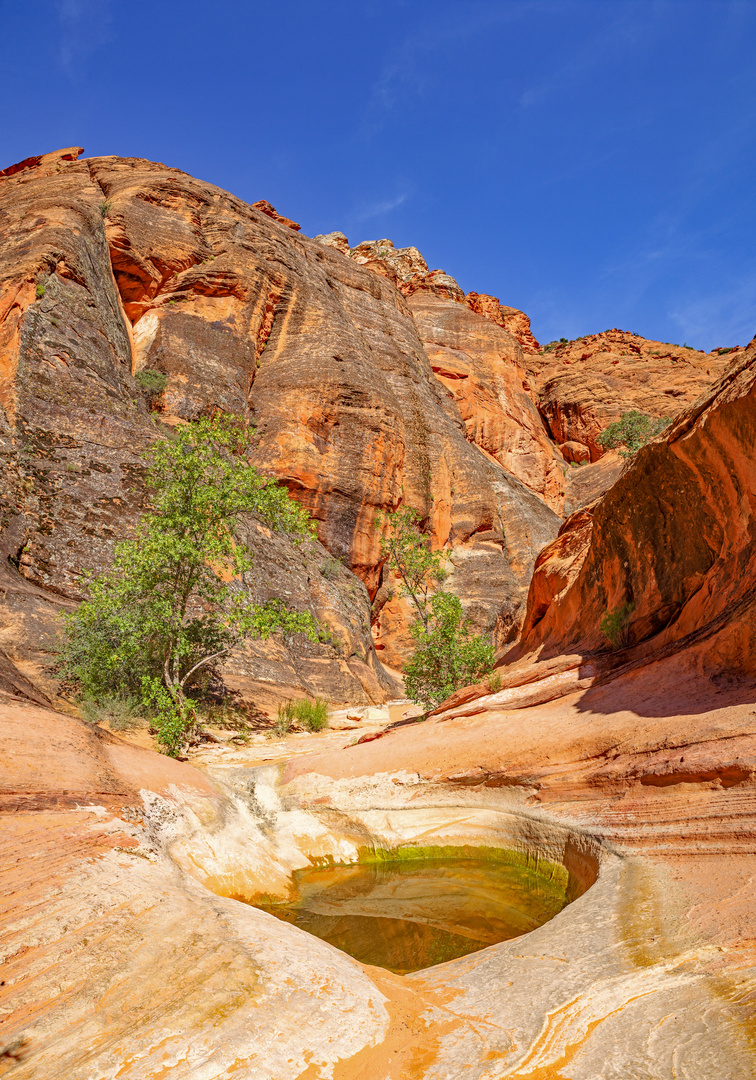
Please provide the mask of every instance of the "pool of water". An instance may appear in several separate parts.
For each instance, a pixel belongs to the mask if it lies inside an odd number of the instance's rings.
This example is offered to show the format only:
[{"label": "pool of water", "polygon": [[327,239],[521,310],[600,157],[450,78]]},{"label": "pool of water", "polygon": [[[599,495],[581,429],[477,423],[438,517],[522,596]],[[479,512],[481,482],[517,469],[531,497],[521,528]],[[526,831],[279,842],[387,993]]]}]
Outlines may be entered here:
[{"label": "pool of water", "polygon": [[401,975],[438,964],[527,933],[551,919],[573,898],[571,885],[564,867],[541,863],[533,865],[515,853],[498,852],[498,857],[384,858],[380,862],[306,869],[295,874],[297,899],[288,903],[256,903],[258,907],[336,946],[363,963],[379,966]]}]

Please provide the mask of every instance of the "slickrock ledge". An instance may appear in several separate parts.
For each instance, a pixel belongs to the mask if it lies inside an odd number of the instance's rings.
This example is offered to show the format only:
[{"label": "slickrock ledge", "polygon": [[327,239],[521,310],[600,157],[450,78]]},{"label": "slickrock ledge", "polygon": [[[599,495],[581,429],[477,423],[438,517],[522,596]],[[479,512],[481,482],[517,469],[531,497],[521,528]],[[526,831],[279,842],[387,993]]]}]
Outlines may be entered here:
[{"label": "slickrock ledge", "polygon": [[[754,899],[753,879],[756,730],[753,705],[681,669],[675,657],[650,678],[646,672],[542,706],[411,724],[370,743],[296,761],[286,770],[215,767],[211,777],[31,705],[5,704],[2,710],[7,776],[2,796],[4,984],[0,988],[3,1077],[27,1080],[63,1075],[72,1080],[142,1080],[240,1077],[249,1080],[442,1078],[557,1078],[688,1077],[745,1080],[753,1075]],[[564,864],[587,890],[550,922],[526,936],[404,978],[359,964],[334,948],[229,896],[286,895],[291,872],[323,855],[350,862],[367,842],[388,848],[405,843],[505,846]],[[671,687],[688,708],[675,713]]]}]

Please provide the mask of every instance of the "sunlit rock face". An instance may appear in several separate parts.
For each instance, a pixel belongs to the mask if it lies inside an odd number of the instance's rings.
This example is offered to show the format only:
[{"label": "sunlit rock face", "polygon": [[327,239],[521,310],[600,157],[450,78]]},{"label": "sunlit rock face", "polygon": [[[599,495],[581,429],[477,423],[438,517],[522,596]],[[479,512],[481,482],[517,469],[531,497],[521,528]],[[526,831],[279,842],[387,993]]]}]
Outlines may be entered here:
[{"label": "sunlit rock face", "polygon": [[[273,591],[308,595],[308,606],[331,626],[342,647],[324,646],[314,654],[302,643],[272,660],[262,682],[276,681],[342,700],[382,700],[390,690],[369,631],[370,605],[382,582],[381,513],[402,504],[416,507],[436,546],[448,546],[454,561],[454,586],[478,628],[517,626],[532,565],[539,548],[556,534],[559,518],[543,501],[556,460],[542,424],[517,383],[516,342],[465,306],[473,337],[489,329],[501,335],[507,356],[495,357],[500,374],[484,375],[485,355],[474,359],[479,387],[471,396],[485,402],[490,417],[478,425],[470,416],[471,401],[458,399],[436,377],[409,304],[393,281],[335,247],[309,240],[267,202],[251,205],[175,170],[136,159],[105,158],[79,162],[76,149],[36,159],[0,181],[4,236],[0,257],[0,393],[3,461],[6,479],[2,520],[11,557],[26,580],[64,601],[82,596],[82,574],[108,565],[115,542],[129,532],[145,504],[143,452],[165,427],[218,409],[247,416],[256,426],[255,465],[279,478],[315,518],[320,546],[305,554],[279,551],[259,579]],[[406,613],[381,621],[381,598],[373,609],[377,650],[401,666]],[[144,369],[161,371],[168,381],[161,393],[144,394],[134,376]],[[237,688],[255,682],[255,664],[234,658]],[[397,260],[411,276],[423,269],[422,256],[398,253]],[[328,569],[336,559],[347,564],[346,576]],[[535,463],[540,453],[552,463],[547,469]],[[13,640],[25,639],[16,619]]]},{"label": "sunlit rock face", "polygon": [[[302,560],[293,550],[264,579],[266,585],[305,595],[312,611],[331,625],[341,648],[322,647],[314,656],[302,642],[271,659],[280,682],[343,700],[381,700],[391,688],[378,660],[401,668],[408,648],[409,614],[382,562],[383,513],[403,504],[416,508],[434,544],[451,555],[449,583],[478,629],[494,632],[499,647],[511,641],[520,626],[534,557],[556,535],[560,516],[589,503],[618,477],[618,459],[596,466],[598,430],[629,406],[662,415],[717,375],[727,358],[671,348],[663,356],[651,343],[614,332],[541,353],[524,314],[486,294],[465,291],[445,272],[431,269],[415,247],[396,248],[390,239],[350,244],[342,232],[309,240],[265,199],[251,205],[174,169],[137,159],[78,159],[79,148],[30,159],[0,176],[4,236],[0,254],[0,420],[6,481],[2,517],[6,548],[25,579],[63,601],[82,596],[82,574],[103,568],[144,507],[144,449],[169,426],[218,409],[245,415],[257,426],[255,464],[279,478],[315,518],[321,547]],[[328,590],[317,574],[338,559],[363,583]],[[163,392],[143,393],[134,377],[143,369],[159,370],[168,380]],[[18,600],[24,611],[7,631],[21,650],[30,602]],[[235,658],[238,688],[255,683],[254,665]]]},{"label": "sunlit rock face", "polygon": [[633,657],[651,656],[665,649],[689,647],[699,654],[701,666],[715,677],[756,672],[754,625],[751,596],[756,584],[753,507],[756,501],[756,344],[750,344],[711,389],[680,414],[668,429],[641,451],[608,493],[592,509],[578,512],[566,522],[559,537],[540,554],[532,583],[520,651],[574,652],[605,651],[611,646],[600,627],[605,614],[629,605],[622,643]]},{"label": "sunlit rock face", "polygon": [[726,369],[739,350],[722,348],[706,354],[692,348],[648,340],[634,333],[613,329],[564,343],[554,343],[536,353],[529,353],[527,366],[534,383],[541,413],[555,442],[562,447],[565,459],[597,461],[605,452],[596,442],[597,435],[624,412],[635,410],[659,418],[671,418],[708,388]]}]

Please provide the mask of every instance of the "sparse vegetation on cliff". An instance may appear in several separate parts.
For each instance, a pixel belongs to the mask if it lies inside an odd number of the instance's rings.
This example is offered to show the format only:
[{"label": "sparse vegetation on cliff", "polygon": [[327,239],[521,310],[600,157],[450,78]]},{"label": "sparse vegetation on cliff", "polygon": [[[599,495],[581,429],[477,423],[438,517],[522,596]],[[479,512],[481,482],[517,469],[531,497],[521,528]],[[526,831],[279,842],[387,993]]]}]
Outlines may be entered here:
[{"label": "sparse vegetation on cliff", "polygon": [[624,458],[630,458],[653,438],[669,425],[670,420],[665,418],[657,418],[635,411],[629,411],[621,415],[620,420],[609,425],[596,439],[597,444],[604,449],[610,449],[619,448],[619,455]]},{"label": "sparse vegetation on cliff", "polygon": [[152,719],[164,751],[177,756],[198,723],[194,694],[231,649],[248,636],[268,637],[276,631],[304,632],[315,641],[319,629],[311,614],[291,611],[279,599],[253,605],[241,579],[252,566],[252,552],[232,534],[240,515],[252,513],[270,528],[298,539],[312,534],[308,516],[275,481],[262,476],[246,462],[250,434],[243,422],[227,417],[221,421],[205,419],[180,427],[171,439],[161,441],[151,448],[148,481],[153,507],[139,522],[134,539],[118,544],[112,568],[93,583],[90,597],[68,619],[60,651],[60,672],[77,686],[83,698],[99,703],[115,695],[136,696]]},{"label": "sparse vegetation on cliff", "polygon": [[629,625],[631,616],[635,606],[632,602],[627,602],[611,611],[607,609],[600,623],[600,630],[615,649],[624,648],[629,642]]},{"label": "sparse vegetation on cliff", "polygon": [[158,393],[163,391],[167,384],[167,375],[163,372],[147,368],[137,371],[134,377],[139,386],[145,391]]},{"label": "sparse vegetation on cliff", "polygon": [[429,540],[419,529],[419,514],[408,508],[385,515],[390,531],[382,543],[390,567],[401,581],[401,593],[412,601],[418,617],[409,628],[417,647],[404,668],[406,692],[411,699],[426,706],[437,706],[458,688],[477,681],[492,670],[495,658],[492,645],[472,630],[469,620],[465,619],[461,603],[455,595],[436,588],[445,576],[442,551],[431,551]]}]

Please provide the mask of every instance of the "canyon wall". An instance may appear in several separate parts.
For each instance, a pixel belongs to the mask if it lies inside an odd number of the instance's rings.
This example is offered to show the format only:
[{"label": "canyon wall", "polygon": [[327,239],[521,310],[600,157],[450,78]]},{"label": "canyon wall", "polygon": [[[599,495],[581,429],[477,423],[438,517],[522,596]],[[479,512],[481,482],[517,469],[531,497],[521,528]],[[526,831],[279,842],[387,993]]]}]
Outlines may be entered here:
[{"label": "canyon wall", "polygon": [[[282,481],[315,518],[319,543],[305,553],[278,550],[274,562],[260,551],[259,588],[297,599],[327,623],[342,644],[311,649],[304,641],[267,659],[263,684],[275,682],[342,700],[381,700],[393,687],[378,661],[370,630],[370,607],[383,579],[380,514],[403,503],[417,508],[436,546],[450,548],[455,586],[479,627],[517,626],[535,555],[557,531],[560,518],[512,472],[473,442],[453,396],[435,376],[407,300],[392,282],[336,251],[303,236],[268,205],[252,206],[184,174],[146,161],[106,158],[79,162],[77,148],[42,157],[0,180],[0,209],[6,239],[0,253],[0,450],[6,477],[2,516],[6,553],[25,580],[65,602],[84,595],[83,576],[108,564],[116,541],[129,533],[145,504],[143,451],[176,424],[219,409],[245,416],[257,427],[254,465]],[[3,637],[31,674],[33,660],[23,656],[24,622],[5,609]],[[500,330],[505,339],[500,378],[517,395],[516,379],[506,371],[520,346]],[[144,368],[166,375],[164,391],[144,393],[135,377]],[[374,611],[379,652],[391,638],[381,623],[381,595]],[[258,655],[230,685],[253,684]],[[538,432],[539,418],[528,402],[524,422]],[[45,626],[42,645],[50,648],[55,622]],[[540,431],[540,448],[554,458],[547,436]],[[485,330],[491,324],[469,313]],[[499,454],[512,465],[517,454]],[[400,665],[400,649],[389,658]]]},{"label": "canyon wall", "polygon": [[[598,335],[595,344],[539,349],[525,314],[484,293],[464,293],[452,276],[428,266],[417,248],[395,248],[389,239],[351,246],[340,232],[312,240],[264,200],[251,205],[176,170],[138,159],[80,159],[78,147],[30,159],[0,176],[0,453],[6,478],[0,512],[8,600],[0,613],[0,643],[28,678],[44,678],[61,608],[85,595],[84,576],[104,568],[145,507],[144,451],[174,425],[219,410],[244,415],[255,427],[254,465],[279,479],[314,517],[319,542],[300,551],[256,534],[259,572],[245,583],[261,600],[276,592],[313,611],[332,631],[331,644],[254,645],[227,665],[228,688],[268,700],[275,684],[340,700],[381,700],[397,688],[381,662],[400,669],[410,644],[406,629],[410,614],[383,562],[384,513],[404,504],[415,507],[434,546],[449,552],[449,587],[459,595],[472,622],[503,647],[516,637],[536,555],[557,534],[562,515],[597,498],[620,474],[616,453],[592,464],[599,427],[632,405],[658,414],[673,400],[680,405],[725,363],[718,355],[649,360],[653,343],[642,342],[632,364],[615,370],[616,334]],[[144,391],[136,377],[142,370],[159,371],[167,383],[162,391]],[[24,582],[43,591],[32,601]]]}]

